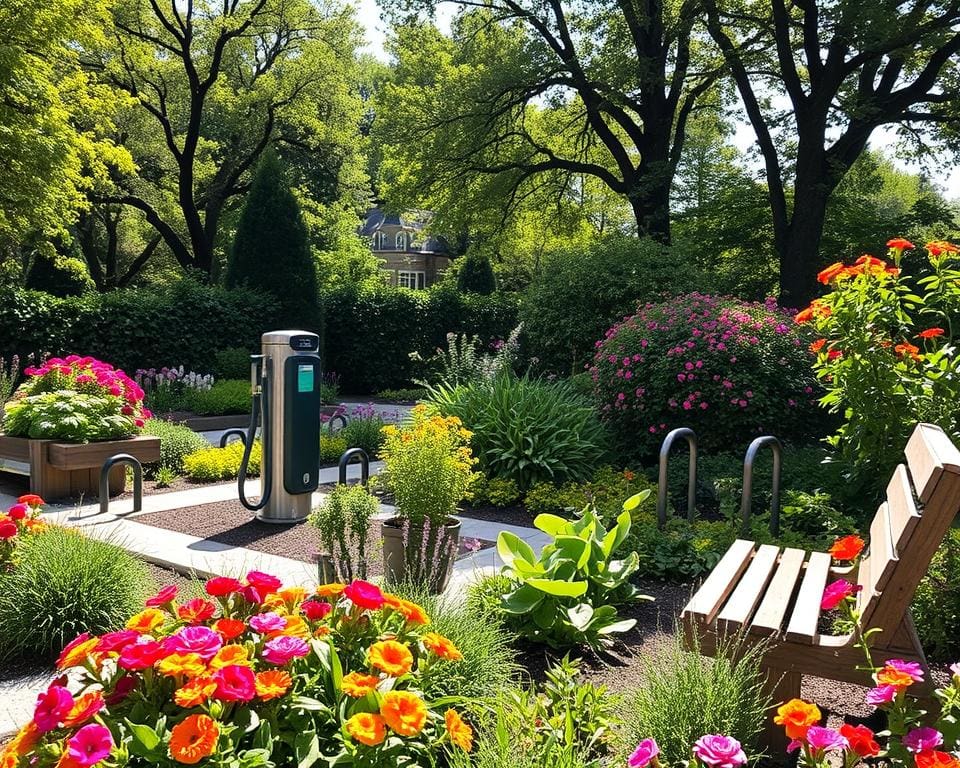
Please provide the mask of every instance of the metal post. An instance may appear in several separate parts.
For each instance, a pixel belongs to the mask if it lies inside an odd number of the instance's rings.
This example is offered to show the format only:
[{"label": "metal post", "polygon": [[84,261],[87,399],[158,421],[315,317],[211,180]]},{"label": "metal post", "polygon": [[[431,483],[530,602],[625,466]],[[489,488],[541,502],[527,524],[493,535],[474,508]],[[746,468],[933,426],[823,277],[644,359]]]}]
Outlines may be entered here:
[{"label": "metal post", "polygon": [[741,506],[742,526],[742,533],[747,534],[752,506],[752,488],[754,464],[758,451],[769,444],[773,453],[773,468],[770,531],[775,536],[779,536],[780,496],[782,453],[782,445],[778,438],[769,435],[759,437],[752,441],[747,450],[744,461],[743,485]]},{"label": "metal post", "polygon": [[346,484],[347,479],[346,476],[348,466],[354,458],[358,458],[361,464],[361,484],[366,485],[369,479],[369,458],[366,452],[360,448],[352,448],[344,452],[339,461],[339,473],[338,484]]},{"label": "metal post", "polygon": [[695,432],[689,428],[677,428],[668,433],[661,446],[659,457],[659,474],[657,507],[658,527],[662,528],[666,524],[667,508],[667,470],[670,451],[675,440],[682,437],[687,441],[689,453],[688,498],[687,519],[693,521],[695,514],[697,463],[697,438]]},{"label": "metal post", "polygon": [[106,514],[109,506],[109,473],[116,464],[127,464],[133,469],[134,477],[134,499],[133,512],[141,511],[142,507],[143,484],[142,479],[142,465],[136,457],[126,453],[120,453],[106,459],[101,468],[99,484],[100,514]]},{"label": "metal post", "polygon": [[230,438],[234,436],[238,436],[241,443],[245,445],[246,441],[247,430],[240,428],[232,428],[224,431],[219,440],[219,447],[224,448],[228,443]]}]

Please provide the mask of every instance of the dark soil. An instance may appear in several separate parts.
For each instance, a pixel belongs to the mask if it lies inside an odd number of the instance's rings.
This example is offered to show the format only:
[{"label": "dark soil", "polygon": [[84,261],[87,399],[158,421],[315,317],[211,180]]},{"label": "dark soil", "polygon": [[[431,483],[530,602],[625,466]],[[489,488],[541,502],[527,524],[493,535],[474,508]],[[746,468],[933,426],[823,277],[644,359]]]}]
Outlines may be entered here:
[{"label": "dark soil", "polygon": [[532,527],[536,514],[528,511],[522,504],[508,507],[486,506],[474,507],[465,503],[457,514],[461,516],[479,520],[518,526]]}]

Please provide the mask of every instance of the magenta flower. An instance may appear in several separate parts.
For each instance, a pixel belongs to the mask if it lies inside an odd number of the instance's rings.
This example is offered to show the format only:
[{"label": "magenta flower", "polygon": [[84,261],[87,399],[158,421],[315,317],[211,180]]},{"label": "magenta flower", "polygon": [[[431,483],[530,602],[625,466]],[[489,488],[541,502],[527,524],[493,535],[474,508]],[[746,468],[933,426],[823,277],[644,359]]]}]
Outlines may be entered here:
[{"label": "magenta flower", "polygon": [[67,742],[67,751],[72,763],[83,768],[88,768],[103,760],[109,756],[114,744],[112,736],[108,728],[97,723],[91,723],[79,729]]},{"label": "magenta flower", "polygon": [[262,655],[263,659],[273,664],[280,665],[285,665],[293,659],[305,656],[309,653],[309,645],[303,640],[294,636],[281,635],[265,643]]},{"label": "magenta flower", "polygon": [[281,579],[266,573],[258,571],[252,571],[247,574],[246,579],[247,585],[254,587],[260,594],[265,596],[277,591],[282,587]]},{"label": "magenta flower", "polygon": [[332,606],[328,603],[311,600],[303,602],[300,607],[303,614],[311,621],[321,620],[332,611]]},{"label": "magenta flower", "polygon": [[168,652],[183,653],[197,653],[205,662],[213,658],[222,646],[222,638],[216,631],[204,626],[188,626],[163,640],[163,647]]},{"label": "magenta flower", "polygon": [[152,607],[162,606],[173,601],[176,597],[178,592],[178,587],[175,585],[167,585],[160,590],[158,594],[145,601],[145,606]]},{"label": "magenta flower", "polygon": [[253,699],[256,693],[255,684],[255,676],[253,670],[246,666],[234,665],[228,665],[216,671],[212,677],[213,681],[217,686],[213,696],[218,699],[225,701],[249,701]]},{"label": "magenta flower", "polygon": [[265,612],[251,617],[248,623],[253,630],[261,634],[265,634],[281,630],[286,626],[286,619],[273,612]]},{"label": "magenta flower", "polygon": [[928,750],[933,750],[943,744],[943,737],[942,733],[933,728],[925,726],[913,729],[906,734],[902,740],[903,746],[910,752],[917,753]]},{"label": "magenta flower", "polygon": [[818,751],[839,751],[849,748],[849,741],[834,729],[818,726],[811,726],[808,730],[806,736],[806,740],[810,747]]},{"label": "magenta flower", "polygon": [[694,744],[693,751],[695,757],[704,764],[713,768],[737,768],[746,764],[747,759],[741,745],[736,739],[723,735],[716,734],[703,736]]},{"label": "magenta flower", "polygon": [[891,659],[886,662],[886,665],[900,672],[908,675],[916,682],[921,682],[924,678],[924,673],[921,665],[917,662],[909,662],[899,659]]},{"label": "magenta flower", "polygon": [[37,699],[34,712],[34,721],[39,731],[44,733],[55,729],[71,710],[74,704],[74,699],[72,695],[65,687],[57,685],[51,685],[47,690],[40,693]]},{"label": "magenta flower", "polygon": [[98,652],[104,652],[119,651],[132,643],[136,642],[140,635],[136,630],[120,630],[102,635],[95,649]]},{"label": "magenta flower", "polygon": [[897,692],[895,687],[891,685],[882,685],[874,688],[867,692],[866,697],[866,703],[872,706],[878,707],[891,702],[895,699]]},{"label": "magenta flower", "polygon": [[649,764],[655,766],[658,764],[657,757],[659,754],[659,748],[656,742],[653,738],[646,738],[641,741],[628,759],[627,763],[629,768],[646,768]]},{"label": "magenta flower", "polygon": [[862,587],[859,585],[854,585],[844,579],[840,579],[827,586],[824,592],[821,602],[821,608],[824,610],[832,610],[836,608],[846,599],[857,593]]}]

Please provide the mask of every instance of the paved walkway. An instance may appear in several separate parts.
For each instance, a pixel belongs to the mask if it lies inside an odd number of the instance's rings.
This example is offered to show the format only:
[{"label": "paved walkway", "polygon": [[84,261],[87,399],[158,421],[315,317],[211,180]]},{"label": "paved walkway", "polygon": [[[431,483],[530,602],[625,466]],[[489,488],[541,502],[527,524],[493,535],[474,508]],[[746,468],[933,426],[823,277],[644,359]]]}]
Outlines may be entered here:
[{"label": "paved walkway", "polygon": [[[237,575],[256,569],[277,575],[285,584],[311,587],[317,584],[316,566],[300,561],[212,541],[140,523],[135,519],[142,514],[237,498],[237,486],[232,482],[183,491],[149,495],[143,499],[143,511],[132,513],[132,499],[122,499],[111,503],[107,515],[100,514],[99,504],[65,505],[48,505],[43,519],[83,529],[87,535],[112,541],[156,564],[187,574],[194,573],[204,578],[217,575]],[[31,716],[37,691],[47,683],[50,674],[40,674],[0,683],[0,739],[9,735]],[[447,593],[456,599],[464,595],[467,584],[494,571],[502,565],[494,547],[458,560]],[[538,550],[550,539],[537,529],[462,518],[461,536],[495,541],[501,530],[511,531]],[[337,468],[321,469],[320,483],[337,482]],[[15,503],[15,497],[0,492],[0,510]],[[259,493],[259,481],[248,481],[247,493],[255,498]],[[380,517],[392,516],[395,512],[392,506],[381,505]],[[348,467],[348,478],[359,478],[359,466],[355,464]],[[325,495],[318,492],[313,495],[313,505],[319,504]],[[374,475],[383,465],[375,461],[370,468]]]}]

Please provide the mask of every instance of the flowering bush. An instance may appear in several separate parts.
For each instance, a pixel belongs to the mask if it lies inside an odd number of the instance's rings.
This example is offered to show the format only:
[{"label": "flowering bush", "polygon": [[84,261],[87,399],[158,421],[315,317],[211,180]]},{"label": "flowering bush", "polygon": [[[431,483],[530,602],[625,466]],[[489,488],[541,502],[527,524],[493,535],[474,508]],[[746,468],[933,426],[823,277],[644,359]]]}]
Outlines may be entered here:
[{"label": "flowering bush", "polygon": [[864,254],[851,267],[835,262],[819,274],[819,281],[834,290],[796,315],[796,322],[810,325],[818,335],[810,346],[816,355],[815,370],[827,391],[820,402],[832,412],[842,414],[844,422],[830,440],[854,472],[863,477],[886,477],[898,459],[911,429],[918,420],[938,424],[950,435],[958,435],[960,420],[955,404],[960,394],[960,383],[952,322],[960,310],[960,269],[954,267],[960,248],[947,242],[927,243],[930,271],[915,278],[900,273],[902,252],[915,246],[901,237],[888,242],[891,264]]},{"label": "flowering bush", "polygon": [[759,434],[772,433],[787,439],[809,434],[815,383],[804,336],[772,299],[760,304],[695,293],[657,304],[648,304],[607,331],[603,340],[597,341],[593,364],[589,367],[602,416],[616,432],[624,449],[643,455],[653,454],[666,432],[682,425],[696,430],[702,447],[715,449],[744,444]]},{"label": "flowering bush", "polygon": [[177,367],[170,367],[139,369],[134,374],[135,381],[145,390],[147,399],[155,412],[164,413],[183,409],[186,399],[191,391],[209,391],[215,382],[212,374],[201,375],[193,371],[188,371],[181,365]]},{"label": "flowering bush", "polygon": [[176,586],[165,587],[121,630],[98,636],[80,635],[62,651],[56,666],[65,673],[38,696],[33,718],[0,753],[2,768],[82,768],[136,759],[152,765],[169,766],[198,764],[249,768],[274,765],[435,766],[440,752],[451,747],[470,751],[474,734],[455,708],[425,703],[416,686],[422,672],[440,659],[457,660],[462,655],[448,639],[424,629],[430,620],[419,606],[388,594],[368,582],[326,585],[309,597],[302,587],[283,588],[278,578],[252,571],[244,581],[219,576],[206,582],[207,597],[178,602]]},{"label": "flowering bush", "polygon": [[[691,748],[691,759],[687,765],[696,768],[738,768],[747,764],[748,760],[740,742],[734,738],[720,734],[708,734],[699,738]],[[661,764],[659,747],[654,739],[649,737],[641,740],[627,761],[628,768],[660,768]]]},{"label": "flowering bush", "polygon": [[11,506],[5,514],[0,512],[0,574],[10,564],[14,561],[14,556],[17,545],[23,536],[44,530],[47,526],[39,517],[44,501],[40,496],[33,494],[27,494],[19,497],[17,503]]},{"label": "flowering bush", "polygon": [[5,407],[6,415],[4,425],[6,432],[13,436],[85,442],[130,437],[153,415],[143,404],[144,391],[122,371],[93,358],[71,355],[65,358],[50,358],[39,366],[23,369],[28,380],[19,387]]}]

